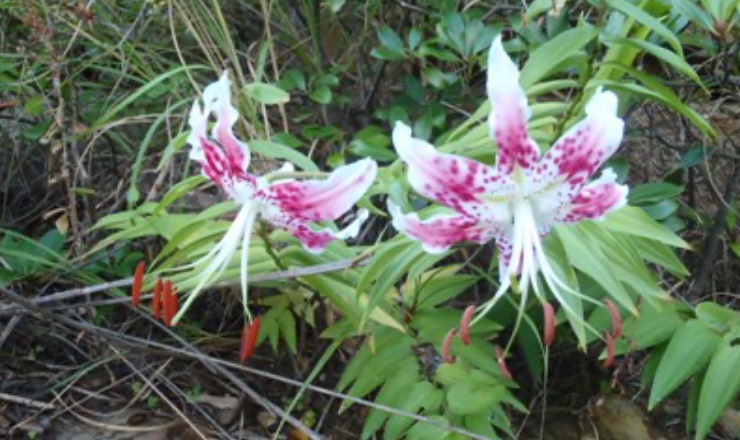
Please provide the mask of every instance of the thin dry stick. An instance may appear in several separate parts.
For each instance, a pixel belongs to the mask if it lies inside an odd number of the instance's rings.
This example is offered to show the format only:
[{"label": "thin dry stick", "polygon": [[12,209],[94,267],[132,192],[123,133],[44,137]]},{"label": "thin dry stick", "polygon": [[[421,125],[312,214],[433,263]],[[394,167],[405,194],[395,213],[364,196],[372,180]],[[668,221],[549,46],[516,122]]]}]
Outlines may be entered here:
[{"label": "thin dry stick", "polygon": [[[146,340],[123,334],[85,322],[76,320],[57,314],[52,313],[34,303],[28,299],[0,285],[0,292],[10,300],[35,312],[52,322],[56,321],[80,330],[86,331],[93,335],[126,347],[145,351],[158,356],[164,354],[169,357],[174,356],[196,359],[202,362],[224,376],[257,403],[278,416],[283,417],[293,426],[304,433],[312,440],[324,440],[324,438],[305,426],[302,422],[287,414],[278,406],[263,397],[237,377],[233,373],[217,363],[211,358],[199,352],[191,345],[186,343],[189,348],[195,351],[188,356],[188,351],[179,349],[155,342],[149,343]],[[144,315],[149,318],[153,320],[149,315]]]},{"label": "thin dry stick", "polygon": [[52,404],[38,401],[19,396],[12,395],[4,393],[0,393],[0,400],[2,400],[22,405],[39,409],[44,410],[53,409],[56,407]]},{"label": "thin dry stick", "polygon": [[[162,330],[188,347],[190,351],[143,339],[123,334],[85,322],[74,320],[60,315],[54,314],[43,308],[5,288],[0,285],[0,292],[6,296],[12,301],[25,306],[51,320],[55,320],[129,348],[141,350],[156,356],[176,357],[199,360],[207,366],[215,369],[252,398],[270,410],[264,403],[265,399],[260,396],[245,384],[226,367],[269,379],[297,387],[304,387],[312,391],[346,400],[391,414],[409,418],[444,430],[461,434],[477,440],[495,440],[488,437],[474,433],[458,427],[449,425],[430,418],[351,396],[313,385],[307,384],[271,373],[211,357],[202,353],[190,344],[180,338],[173,332],[152,319]],[[286,414],[286,420],[297,428],[296,421],[300,426],[304,426],[293,417]],[[266,402],[274,408],[280,417],[286,412],[270,403]],[[323,439],[317,436],[310,438]]]},{"label": "thin dry stick", "polygon": [[[250,277],[250,281],[254,283],[259,282],[264,282],[298,278],[299,277],[323,274],[366,265],[370,260],[366,257],[347,259],[320,265],[291,269],[254,275]],[[65,300],[108,290],[116,288],[127,287],[131,285],[133,281],[133,277],[81,288],[72,289],[36,298],[29,300],[38,305],[55,301]],[[224,283],[217,283],[213,287],[221,287],[240,286],[239,282],[228,282]]]},{"label": "thin dry stick", "polygon": [[169,406],[175,411],[180,418],[199,436],[204,440],[208,440],[208,438],[187,418],[185,414],[180,411],[174,403],[163,393],[143,374],[116,348],[111,345],[109,346],[123,362],[127,364],[136,374],[143,381]]}]

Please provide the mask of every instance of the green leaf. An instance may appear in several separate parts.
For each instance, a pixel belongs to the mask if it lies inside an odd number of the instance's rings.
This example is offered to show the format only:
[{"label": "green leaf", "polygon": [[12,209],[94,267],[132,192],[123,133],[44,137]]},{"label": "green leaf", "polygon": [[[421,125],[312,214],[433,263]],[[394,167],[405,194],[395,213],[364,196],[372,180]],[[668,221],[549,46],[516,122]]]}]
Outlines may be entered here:
[{"label": "green leaf", "polygon": [[713,356],[706,373],[701,390],[698,407],[695,440],[703,439],[709,432],[712,426],[722,412],[736,395],[740,387],[740,346],[733,347],[728,344],[723,344]]},{"label": "green leaf", "polygon": [[[395,374],[383,385],[376,398],[375,403],[397,408],[401,399],[408,393],[408,387],[419,379],[419,368],[417,360],[410,356],[399,365]],[[379,430],[388,418],[390,413],[372,407],[364,424],[361,436],[362,440],[370,437]]]},{"label": "green leaf", "polygon": [[672,304],[665,304],[660,310],[649,306],[642,307],[640,316],[635,318],[630,318],[625,324],[625,335],[636,344],[637,348],[641,349],[653,346],[668,340],[672,337],[675,333],[684,323],[680,316]]},{"label": "green leaf", "polygon": [[718,335],[708,328],[704,322],[697,320],[692,320],[686,322],[674,335],[669,344],[658,368],[649,401],[649,409],[652,410],[655,406],[696,372],[705,365],[720,340]]},{"label": "green leaf", "polygon": [[667,218],[673,214],[677,211],[679,207],[678,203],[673,200],[663,200],[663,201],[650,205],[642,207],[648,215],[655,220],[663,220]]},{"label": "green leaf", "polygon": [[275,142],[256,140],[249,142],[249,147],[255,152],[269,158],[276,159],[283,159],[293,163],[305,171],[310,172],[319,172],[319,168],[306,156],[297,150]]},{"label": "green leaf", "polygon": [[113,107],[107,111],[91,125],[89,129],[84,133],[79,136],[84,136],[97,130],[126,108],[135,102],[141,97],[157,86],[161,83],[184,72],[199,69],[207,69],[202,65],[188,65],[175,68],[161,74],[125,98]]},{"label": "green leaf", "polygon": [[706,89],[701,79],[691,66],[686,62],[684,58],[669,50],[652,43],[643,40],[622,38],[616,38],[611,41],[620,44],[624,44],[638,48],[649,53],[659,59],[667,63],[694,81],[698,85],[704,89]]},{"label": "green leaf", "polygon": [[628,200],[631,205],[639,205],[659,202],[668,199],[673,198],[683,193],[685,187],[662,182],[655,182],[651,183],[643,184],[630,189]]},{"label": "green leaf", "polygon": [[288,347],[293,354],[297,354],[296,329],[296,322],[292,313],[288,308],[279,316],[278,321],[280,332]]},{"label": "green leaf", "polygon": [[[413,339],[397,333],[400,337],[395,341],[384,348],[371,355],[366,363],[361,366],[361,373],[358,378],[347,393],[352,396],[362,398],[382,384],[396,373],[398,365],[405,359],[412,356],[412,351]],[[350,402],[344,402],[341,408],[345,409],[350,406]]]},{"label": "green leaf", "polygon": [[687,249],[691,248],[686,242],[669,230],[652,219],[641,208],[627,206],[615,212],[610,213],[601,224],[607,229],[625,234],[647,238],[653,240],[672,246]]},{"label": "green leaf", "polygon": [[672,3],[675,9],[699,26],[708,31],[714,31],[714,24],[712,18],[705,11],[700,8],[691,0],[673,0]]},{"label": "green leaf", "polygon": [[447,401],[451,412],[460,415],[476,414],[493,408],[491,407],[505,398],[506,388],[503,386],[486,386],[471,381],[467,381],[452,386],[447,394]]},{"label": "green leaf", "polygon": [[645,260],[658,265],[666,269],[673,274],[679,277],[683,277],[688,275],[689,271],[675,254],[672,249],[663,243],[653,240],[648,240],[638,237],[631,237],[618,234],[623,238],[636,247],[641,257]]},{"label": "green leaf", "polygon": [[637,311],[631,299],[620,282],[615,277],[608,260],[600,250],[591,240],[588,236],[578,229],[564,226],[556,229],[566,251],[569,262],[574,266],[600,284],[610,295],[631,312],[636,315]]},{"label": "green leaf", "polygon": [[404,50],[403,43],[401,39],[395,31],[391,28],[387,26],[383,26],[378,29],[378,36],[380,41],[382,45],[392,56],[403,57]]},{"label": "green leaf", "polygon": [[600,85],[604,85],[619,90],[644,96],[677,111],[686,117],[707,136],[714,137],[716,134],[710,123],[700,114],[690,107],[669,88],[663,85],[659,79],[653,76],[621,63],[613,62],[607,62],[602,65],[616,68],[627,73],[641,82],[644,86],[630,83],[605,80],[599,80],[589,83],[589,87]]},{"label": "green leaf", "polygon": [[327,85],[323,84],[319,84],[310,91],[309,96],[312,100],[320,104],[325,105],[331,103],[332,99],[332,94],[331,90]]},{"label": "green leaf", "polygon": [[565,60],[579,51],[595,38],[598,34],[598,30],[594,27],[584,23],[574,28],[564,32],[537,48],[530,56],[527,62],[521,70],[520,80],[520,84],[525,90],[532,86],[551,73],[551,71]]},{"label": "green leaf", "polygon": [[627,1],[619,0],[607,0],[607,3],[613,8],[623,13],[628,17],[633,18],[665,39],[671,46],[676,53],[683,55],[682,45],[674,32],[661,22],[661,20],[649,14],[646,10]]},{"label": "green leaf", "polygon": [[[442,391],[437,389],[429,381],[417,382],[410,387],[408,383],[403,387],[406,391],[401,400],[398,408],[404,411],[412,413],[418,413],[423,407],[427,410],[433,410],[440,406],[443,396]],[[385,440],[395,440],[401,437],[401,434],[415,421],[405,416],[394,415],[389,418],[383,438]]]},{"label": "green leaf", "polygon": [[259,82],[255,82],[245,86],[242,90],[247,96],[262,104],[270,105],[288,103],[290,96],[286,91],[276,86]]},{"label": "green leaf", "polygon": [[714,327],[719,331],[725,331],[730,327],[740,327],[740,313],[731,309],[712,302],[707,301],[699,304],[695,309],[695,311],[697,318],[708,323]]},{"label": "green leaf", "polygon": [[[406,440],[457,440],[457,438],[452,438],[448,430],[439,427],[428,423],[417,423],[406,433]],[[437,422],[443,425],[449,424],[449,421],[444,416],[438,415],[433,415],[428,418]]]}]

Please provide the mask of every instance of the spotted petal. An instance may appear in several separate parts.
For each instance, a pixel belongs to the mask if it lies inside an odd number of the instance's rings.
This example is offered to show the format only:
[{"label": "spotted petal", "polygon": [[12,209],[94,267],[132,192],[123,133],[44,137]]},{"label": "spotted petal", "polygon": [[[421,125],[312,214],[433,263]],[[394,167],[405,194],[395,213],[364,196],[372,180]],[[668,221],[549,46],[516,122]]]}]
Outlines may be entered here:
[{"label": "spotted petal", "polygon": [[237,139],[233,132],[233,126],[238,119],[239,114],[236,108],[231,104],[230,83],[227,72],[224,72],[218,81],[208,86],[204,91],[203,97],[205,104],[206,113],[214,112],[217,119],[212,131],[212,137],[217,140],[224,150],[231,166],[243,170],[247,170],[250,159],[250,154],[247,144]]},{"label": "spotted petal", "polygon": [[502,213],[494,209],[494,205],[483,201],[485,194],[503,194],[515,186],[509,177],[500,175],[496,169],[473,160],[454,155],[438,153],[432,145],[420,139],[412,137],[411,129],[401,122],[397,122],[393,134],[393,142],[400,157],[409,166],[408,179],[411,185],[418,193],[427,198],[454,209],[459,212],[480,221],[500,220]]},{"label": "spotted petal", "polygon": [[531,114],[524,91],[519,84],[519,71],[517,67],[504,50],[502,43],[501,35],[494,40],[489,53],[488,66],[487,90],[492,109],[489,119],[490,132],[498,147],[497,168],[501,173],[510,174],[518,167],[529,170],[537,161],[540,154],[536,144],[529,136],[527,130],[527,122]]},{"label": "spotted petal", "polygon": [[374,182],[377,172],[377,165],[372,159],[366,159],[352,164],[338,168],[324,181],[294,181],[278,182],[269,186],[264,195],[268,202],[276,205],[284,214],[302,221],[333,221],[351,209]]},{"label": "spotted petal", "polygon": [[[245,171],[249,161],[249,152],[247,146],[234,136],[232,128],[238,116],[236,109],[231,105],[229,83],[225,73],[219,81],[208,86],[203,94],[204,108],[198,102],[194,103],[189,116],[189,123],[191,131],[187,141],[191,146],[190,157],[200,163],[204,175],[216,183],[238,202],[243,203],[251,197],[256,184],[256,179]],[[217,119],[213,132],[213,138],[209,138],[207,131],[208,120],[212,112],[216,113]]]},{"label": "spotted petal", "polygon": [[569,204],[560,208],[556,218],[557,221],[568,223],[575,223],[586,219],[599,220],[607,213],[618,209],[626,205],[628,190],[627,186],[616,184],[616,176],[611,169],[605,169],[600,178],[587,185],[573,198]]},{"label": "spotted petal", "polygon": [[361,226],[368,217],[368,212],[365,210],[361,210],[356,219],[345,228],[339,231],[335,231],[329,228],[320,228],[312,226],[309,222],[282,212],[274,206],[262,210],[262,218],[269,223],[278,228],[284,229],[299,240],[307,251],[316,254],[323,252],[328,245],[336,239],[343,240],[357,236]]},{"label": "spotted petal", "polygon": [[496,231],[491,225],[481,224],[475,219],[462,214],[441,214],[435,215],[425,220],[421,220],[416,213],[403,214],[399,207],[389,201],[388,208],[393,220],[394,227],[403,234],[421,243],[426,252],[436,254],[445,252],[452,246],[458,243],[472,241],[480,244],[484,244],[492,239]]},{"label": "spotted petal", "polygon": [[586,106],[586,118],[567,131],[547,153],[533,174],[533,184],[553,194],[548,206],[539,206],[543,210],[548,210],[568,204],[579,192],[585,183],[608,158],[616,151],[623,137],[624,121],[617,116],[618,101],[614,93],[599,88]]}]

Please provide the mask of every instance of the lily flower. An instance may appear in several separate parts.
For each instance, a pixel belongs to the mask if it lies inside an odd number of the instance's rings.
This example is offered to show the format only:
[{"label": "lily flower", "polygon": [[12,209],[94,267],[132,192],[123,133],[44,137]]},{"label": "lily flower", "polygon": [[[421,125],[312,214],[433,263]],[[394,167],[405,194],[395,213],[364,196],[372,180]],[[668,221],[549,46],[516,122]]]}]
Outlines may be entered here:
[{"label": "lily flower", "polygon": [[[207,263],[204,269],[197,272],[198,283],[173,321],[179,319],[201,290],[217,279],[226,269],[241,244],[241,280],[242,296],[245,312],[251,323],[251,316],[247,307],[248,262],[250,242],[255,224],[259,218],[278,228],[284,229],[297,238],[308,252],[321,253],[334,239],[346,239],[356,236],[368,213],[362,209],[356,219],[344,229],[339,231],[313,225],[314,222],[327,222],[335,220],[350,210],[374,182],[378,166],[370,158],[337,168],[324,181],[281,179],[275,174],[260,177],[248,172],[250,153],[248,146],[234,135],[233,127],[240,115],[230,99],[230,82],[225,72],[219,80],[205,88],[203,95],[203,107],[197,100],[190,111],[189,121],[191,132],[187,142],[191,145],[190,158],[198,162],[204,175],[216,184],[233,200],[241,206],[235,219],[221,241],[206,255],[188,267],[195,267]],[[209,137],[207,126],[211,115],[215,115],[216,120]],[[293,166],[288,164],[277,173],[292,172]],[[276,176],[278,181],[271,182]]]},{"label": "lily flower", "polygon": [[460,156],[438,153],[430,143],[413,137],[410,127],[398,122],[393,133],[393,143],[400,157],[408,166],[408,178],[412,187],[422,196],[454,210],[455,214],[438,214],[421,221],[416,213],[404,214],[398,207],[389,202],[394,228],[420,243],[428,253],[443,253],[456,243],[470,241],[483,244],[495,238],[499,251],[499,270],[501,286],[492,299],[480,309],[479,318],[483,316],[510,287],[512,277],[519,276],[519,288],[524,303],[530,284],[540,299],[545,299],[538,281],[538,272],[558,300],[572,316],[576,314],[563,298],[563,291],[588,299],[570,288],[558,277],[546,256],[543,240],[557,223],[571,224],[586,220],[599,220],[606,214],[625,205],[628,188],[616,183],[616,174],[610,169],[604,170],[598,179],[588,182],[600,166],[616,151],[623,137],[624,121],[617,116],[618,99],[614,93],[598,89],[585,107],[586,117],[570,129],[542,156],[537,145],[527,132],[527,122],[531,114],[524,91],[519,84],[519,69],[506,53],[500,35],[491,46],[488,62],[487,91],[492,107],[489,119],[490,133],[499,148],[494,167]]}]

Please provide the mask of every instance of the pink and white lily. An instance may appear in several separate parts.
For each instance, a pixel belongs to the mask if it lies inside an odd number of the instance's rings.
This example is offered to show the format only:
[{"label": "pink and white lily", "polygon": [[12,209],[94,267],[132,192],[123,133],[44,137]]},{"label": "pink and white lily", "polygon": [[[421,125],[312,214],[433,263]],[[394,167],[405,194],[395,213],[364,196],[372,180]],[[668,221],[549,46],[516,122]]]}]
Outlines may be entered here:
[{"label": "pink and white lily", "polygon": [[[278,228],[284,229],[297,238],[308,252],[320,253],[335,239],[342,240],[356,236],[368,213],[361,209],[356,219],[343,230],[337,231],[330,228],[317,227],[312,223],[333,221],[348,212],[366,192],[375,180],[378,165],[368,158],[336,169],[324,181],[312,180],[297,181],[290,179],[279,180],[279,175],[274,173],[260,177],[249,173],[250,152],[247,144],[239,140],[232,131],[240,114],[231,102],[229,78],[225,72],[219,80],[205,88],[203,95],[203,107],[197,100],[191,110],[189,120],[191,131],[188,141],[191,147],[190,158],[198,162],[204,175],[216,184],[233,200],[241,206],[232,224],[220,242],[206,255],[190,266],[208,265],[198,272],[198,282],[174,321],[179,318],[202,289],[217,279],[226,269],[241,244],[241,283],[245,313],[250,316],[247,307],[248,259],[253,227],[260,218]],[[209,137],[207,126],[211,115],[215,115],[216,120]],[[287,164],[276,173],[289,173],[293,171],[292,165]]]},{"label": "pink and white lily", "polygon": [[609,212],[625,205],[628,188],[616,183],[616,174],[610,169],[604,170],[598,179],[588,182],[597,170],[617,149],[622,139],[624,123],[617,115],[617,97],[611,92],[598,89],[585,107],[586,117],[570,129],[542,157],[537,145],[527,132],[527,122],[531,114],[524,91],[519,84],[519,69],[504,51],[500,35],[492,44],[488,61],[487,93],[493,107],[489,118],[490,132],[499,149],[494,167],[467,158],[438,152],[429,143],[413,137],[410,127],[398,122],[393,133],[393,143],[400,157],[409,167],[408,178],[412,187],[422,196],[454,210],[455,214],[438,214],[421,221],[416,213],[403,214],[398,206],[388,204],[395,228],[407,236],[420,242],[428,253],[443,253],[456,243],[470,241],[482,244],[495,239],[499,249],[499,268],[501,287],[490,301],[480,308],[479,317],[483,316],[510,287],[512,277],[518,276],[524,302],[530,284],[541,299],[545,297],[538,281],[538,271],[554,295],[569,313],[574,313],[562,296],[565,291],[582,296],[568,287],[556,274],[545,252],[543,239],[557,223],[573,224],[586,219],[597,220]]}]

